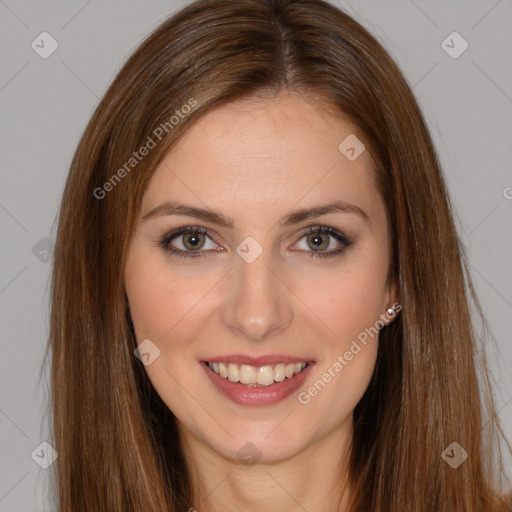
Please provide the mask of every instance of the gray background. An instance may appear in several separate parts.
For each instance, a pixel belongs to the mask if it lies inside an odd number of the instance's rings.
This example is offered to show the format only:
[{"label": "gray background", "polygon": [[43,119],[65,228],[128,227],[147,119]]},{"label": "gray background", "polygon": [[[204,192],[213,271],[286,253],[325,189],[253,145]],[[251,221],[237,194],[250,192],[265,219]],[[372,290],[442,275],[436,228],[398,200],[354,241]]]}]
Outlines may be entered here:
[{"label": "gray background", "polygon": [[[1,253],[0,288],[1,334],[0,437],[0,512],[52,510],[46,493],[51,469],[41,469],[30,455],[47,436],[46,400],[47,368],[38,381],[48,330],[48,281],[52,261],[45,261],[44,245],[54,239],[54,222],[71,158],[87,120],[119,68],[137,44],[167,16],[188,2],[176,1],[30,1],[0,0],[0,154],[2,185],[0,191]],[[421,105],[437,147],[457,214],[456,222],[470,259],[472,275],[497,343],[489,347],[489,355],[496,380],[496,401],[509,438],[512,438],[512,351],[510,340],[512,309],[512,187],[512,103],[512,0],[434,1],[419,0],[363,1],[335,2],[369,29],[398,61]],[[58,48],[48,59],[42,59],[30,45],[45,30],[58,42]],[[440,45],[455,30],[470,44],[467,50],[454,60]]]}]

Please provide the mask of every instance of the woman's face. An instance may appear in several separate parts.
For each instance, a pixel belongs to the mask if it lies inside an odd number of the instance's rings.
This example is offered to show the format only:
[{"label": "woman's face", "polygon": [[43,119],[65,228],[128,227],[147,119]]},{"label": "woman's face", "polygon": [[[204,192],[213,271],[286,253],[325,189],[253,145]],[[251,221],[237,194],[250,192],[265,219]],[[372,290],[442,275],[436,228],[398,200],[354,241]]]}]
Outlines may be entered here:
[{"label": "woman's face", "polygon": [[[391,320],[385,313],[395,300],[394,290],[385,284],[389,262],[389,242],[384,204],[370,177],[370,155],[353,140],[353,130],[347,123],[327,117],[297,94],[281,94],[275,99],[238,101],[205,114],[167,155],[156,170],[143,197],[140,219],[130,246],[125,272],[126,291],[137,339],[151,384],[179,420],[180,433],[203,447],[204,453],[215,453],[231,460],[259,459],[263,462],[284,460],[324,439],[350,437],[353,410],[369,384],[377,354],[376,328]],[[334,202],[341,208],[315,212]],[[186,233],[173,233],[183,227]]]}]

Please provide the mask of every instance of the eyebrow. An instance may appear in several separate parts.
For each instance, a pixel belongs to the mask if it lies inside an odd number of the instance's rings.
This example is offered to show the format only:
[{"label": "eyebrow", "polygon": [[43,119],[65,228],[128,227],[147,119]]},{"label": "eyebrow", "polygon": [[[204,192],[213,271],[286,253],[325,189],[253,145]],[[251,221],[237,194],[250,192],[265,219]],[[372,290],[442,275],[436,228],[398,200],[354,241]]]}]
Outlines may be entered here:
[{"label": "eyebrow", "polygon": [[[173,201],[168,201],[159,205],[152,209],[142,217],[142,222],[156,217],[160,217],[168,215],[181,215],[193,217],[219,225],[229,229],[233,229],[235,225],[235,221],[225,214],[208,209],[201,208]],[[327,214],[332,213],[346,213],[355,214],[361,217],[367,223],[371,222],[366,212],[357,206],[343,201],[334,201],[326,204],[310,208],[301,209],[293,211],[279,220],[278,224],[282,226],[289,226]]]}]

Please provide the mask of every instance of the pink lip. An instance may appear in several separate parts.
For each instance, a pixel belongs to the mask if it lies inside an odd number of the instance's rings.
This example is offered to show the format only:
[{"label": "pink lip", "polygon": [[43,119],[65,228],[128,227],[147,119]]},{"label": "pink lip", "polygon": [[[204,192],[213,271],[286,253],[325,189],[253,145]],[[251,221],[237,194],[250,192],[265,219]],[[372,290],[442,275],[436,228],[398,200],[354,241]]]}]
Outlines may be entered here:
[{"label": "pink lip", "polygon": [[202,362],[209,362],[243,364],[252,366],[259,367],[281,363],[287,364],[291,363],[308,362],[314,362],[308,358],[293,357],[284,355],[265,355],[254,357],[238,354],[231,354],[233,355],[219,356],[209,358],[205,358]]},{"label": "pink lip", "polygon": [[[315,364],[311,363],[303,370],[298,374],[265,387],[249,387],[239,382],[235,383],[226,378],[222,377],[209,368],[205,362],[200,362],[207,376],[219,392],[226,397],[236,403],[241,405],[258,406],[271,405],[277,403],[286,398],[299,389],[311,371]],[[209,362],[229,362],[224,359],[215,358]],[[279,359],[279,361],[288,360],[293,363],[292,359]],[[246,357],[242,360],[247,361]],[[297,363],[302,360],[296,360]],[[269,361],[268,357],[265,361]]]}]

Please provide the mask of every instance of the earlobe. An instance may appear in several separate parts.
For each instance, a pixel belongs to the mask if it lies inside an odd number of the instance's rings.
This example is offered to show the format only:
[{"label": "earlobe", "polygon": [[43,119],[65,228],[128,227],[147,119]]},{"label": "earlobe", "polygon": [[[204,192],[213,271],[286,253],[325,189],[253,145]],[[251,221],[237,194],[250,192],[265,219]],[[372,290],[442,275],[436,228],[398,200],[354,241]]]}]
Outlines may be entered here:
[{"label": "earlobe", "polygon": [[386,312],[381,316],[385,318],[386,326],[393,321],[402,307],[398,299],[398,295],[397,290],[396,283],[392,283],[389,287],[387,302],[387,307]]}]

